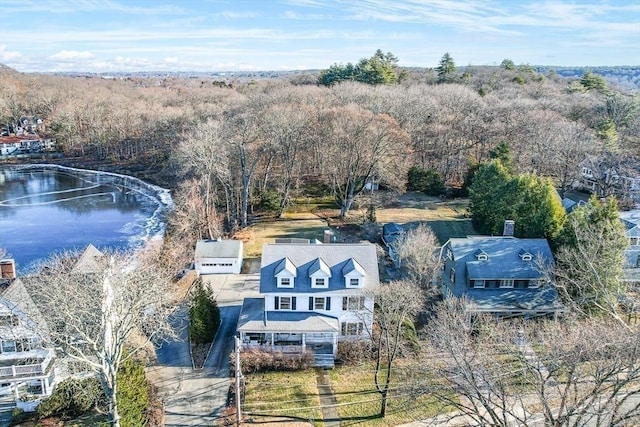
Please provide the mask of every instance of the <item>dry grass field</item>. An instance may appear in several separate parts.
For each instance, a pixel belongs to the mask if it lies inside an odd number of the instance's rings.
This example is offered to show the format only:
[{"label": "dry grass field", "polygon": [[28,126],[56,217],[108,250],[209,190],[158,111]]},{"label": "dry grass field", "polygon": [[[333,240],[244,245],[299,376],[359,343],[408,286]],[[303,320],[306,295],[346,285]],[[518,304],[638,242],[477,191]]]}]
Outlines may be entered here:
[{"label": "dry grass field", "polygon": [[[263,220],[238,233],[234,237],[244,240],[244,255],[249,269],[256,269],[255,263],[259,261],[263,244],[274,242],[276,238],[298,238],[322,240],[324,231],[330,228],[334,233],[338,242],[366,240],[380,241],[369,233],[364,233],[360,226],[365,222],[365,210],[353,209],[345,220],[338,219],[339,211],[331,201],[326,199],[305,199],[295,201],[281,219]],[[377,209],[376,218],[380,229],[383,223],[394,222],[402,224],[409,228],[423,222],[431,227],[441,243],[452,237],[460,237],[476,234],[467,213],[468,201],[464,199],[458,199],[447,201],[417,193],[406,193]]]}]

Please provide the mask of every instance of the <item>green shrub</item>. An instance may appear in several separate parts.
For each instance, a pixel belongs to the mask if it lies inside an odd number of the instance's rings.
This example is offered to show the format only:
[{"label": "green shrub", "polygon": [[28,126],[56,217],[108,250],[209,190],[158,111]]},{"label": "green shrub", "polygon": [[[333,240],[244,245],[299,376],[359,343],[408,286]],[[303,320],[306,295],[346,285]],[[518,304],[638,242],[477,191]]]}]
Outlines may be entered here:
[{"label": "green shrub", "polygon": [[[254,373],[268,371],[291,371],[309,369],[313,364],[314,360],[314,356],[312,352],[307,352],[300,354],[288,354],[278,351],[268,351],[253,349],[241,352],[241,365],[243,373]],[[235,370],[235,358],[232,353],[230,368],[232,372]]]},{"label": "green shrub", "polygon": [[281,207],[282,199],[281,195],[276,190],[268,189],[260,194],[260,210],[267,212],[275,212],[279,211]]},{"label": "green shrub", "polygon": [[147,411],[150,399],[149,394],[149,384],[146,378],[144,367],[141,363],[131,359],[127,359],[120,367],[118,373],[118,388],[117,392],[118,404],[118,409],[120,417],[120,425],[123,427],[137,427],[146,425]]},{"label": "green shrub", "polygon": [[347,340],[339,342],[337,348],[337,359],[349,364],[356,364],[373,358],[372,345],[371,341],[363,339],[358,340]]},{"label": "green shrub", "polygon": [[189,312],[190,318],[189,335],[190,341],[196,344],[211,343],[220,324],[220,310],[210,289],[204,287],[201,279],[197,279],[191,300],[191,306]]},{"label": "green shrub", "polygon": [[37,414],[40,419],[55,415],[64,418],[70,418],[78,416],[92,409],[105,406],[103,390],[97,378],[93,377],[84,379],[68,379],[58,384],[51,396],[43,401],[37,408]]},{"label": "green shrub", "polygon": [[446,189],[444,181],[439,172],[433,168],[425,169],[416,166],[412,166],[408,172],[408,182],[407,189],[413,191],[419,191],[431,196],[438,196],[444,193]]}]

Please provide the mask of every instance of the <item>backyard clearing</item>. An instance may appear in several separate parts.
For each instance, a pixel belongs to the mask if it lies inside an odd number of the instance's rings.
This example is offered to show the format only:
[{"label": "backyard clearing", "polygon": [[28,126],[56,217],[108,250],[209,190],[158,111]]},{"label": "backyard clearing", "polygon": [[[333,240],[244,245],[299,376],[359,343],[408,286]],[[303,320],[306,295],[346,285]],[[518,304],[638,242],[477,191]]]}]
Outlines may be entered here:
[{"label": "backyard clearing", "polygon": [[[237,233],[234,237],[244,241],[244,255],[247,267],[244,272],[254,272],[259,270],[259,260],[264,243],[273,243],[276,238],[299,238],[322,241],[325,230],[331,229],[339,242],[366,240],[379,241],[379,236],[376,238],[369,233],[360,232],[366,214],[365,210],[353,209],[345,220],[338,219],[339,210],[325,199],[294,203],[285,213],[281,219],[263,220]],[[376,218],[380,228],[386,222],[397,222],[410,228],[420,223],[425,223],[431,227],[441,244],[451,237],[464,237],[468,235],[477,234],[468,218],[468,199],[456,199],[449,201],[443,201],[439,198],[426,196],[419,193],[406,193],[376,209]]]}]

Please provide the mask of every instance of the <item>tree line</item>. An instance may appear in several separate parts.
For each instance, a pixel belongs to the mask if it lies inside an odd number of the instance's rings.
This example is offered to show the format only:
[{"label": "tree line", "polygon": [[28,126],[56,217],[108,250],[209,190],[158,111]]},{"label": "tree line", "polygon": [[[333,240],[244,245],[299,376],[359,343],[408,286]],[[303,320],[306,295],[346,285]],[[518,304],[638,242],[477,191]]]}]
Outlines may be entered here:
[{"label": "tree line", "polygon": [[353,76],[322,85],[323,78],[342,66],[333,66],[318,75],[318,80],[260,80],[222,85],[213,80],[166,77],[111,79],[33,75],[4,71],[0,76],[0,123],[9,123],[26,114],[43,116],[49,133],[69,158],[78,155],[115,168],[120,167],[174,189],[177,209],[173,223],[177,235],[193,238],[212,237],[249,225],[252,216],[267,206],[280,214],[295,197],[309,193],[333,196],[342,216],[347,215],[370,179],[375,178],[387,189],[404,191],[409,167],[432,171],[449,189],[460,189],[470,173],[502,143],[513,153],[513,174],[529,173],[549,178],[564,193],[578,176],[578,163],[589,154],[608,153],[622,159],[637,155],[640,130],[640,97],[619,91],[590,74],[570,82],[551,73],[541,75],[528,65],[517,66],[507,59],[498,67],[457,67],[448,53],[434,69],[401,69],[394,54],[379,52],[356,63]]}]

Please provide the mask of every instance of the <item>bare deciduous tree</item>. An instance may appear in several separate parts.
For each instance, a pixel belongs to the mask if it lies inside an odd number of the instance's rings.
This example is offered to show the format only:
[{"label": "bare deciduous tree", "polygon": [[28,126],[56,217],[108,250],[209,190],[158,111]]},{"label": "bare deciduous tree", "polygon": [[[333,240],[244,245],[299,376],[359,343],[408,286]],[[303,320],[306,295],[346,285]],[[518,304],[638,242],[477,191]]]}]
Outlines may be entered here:
[{"label": "bare deciduous tree", "polygon": [[440,265],[440,260],[436,251],[440,246],[434,233],[428,225],[420,224],[415,228],[410,230],[404,235],[393,243],[393,247],[400,261],[402,268],[406,270],[411,280],[423,287],[429,287],[439,271]]},{"label": "bare deciduous tree", "polygon": [[411,344],[416,338],[413,323],[414,319],[423,307],[424,299],[422,290],[410,282],[393,282],[380,286],[375,293],[375,309],[373,330],[369,332],[375,351],[376,360],[374,380],[376,389],[381,396],[380,417],[385,416],[393,376],[394,362],[397,357],[415,350],[410,348]]},{"label": "bare deciduous tree", "polygon": [[322,155],[325,156],[326,175],[333,188],[336,200],[340,207],[340,216],[344,217],[349,212],[356,197],[361,194],[370,178],[377,176],[390,188],[401,189],[404,185],[407,166],[405,160],[407,156],[410,140],[408,134],[400,128],[393,118],[385,114],[376,114],[353,105],[347,107],[328,109],[321,112],[319,124],[322,144]]},{"label": "bare deciduous tree", "polygon": [[470,322],[462,302],[440,305],[435,319],[428,325],[428,336],[433,344],[419,365],[425,369],[415,374],[418,382],[422,372],[432,380],[419,391],[430,393],[455,411],[438,418],[438,423],[457,418],[461,422],[477,425],[513,426],[545,425],[566,427],[629,425],[640,421],[640,331],[624,328],[615,322],[567,319],[563,322],[549,321],[523,322],[496,321],[490,318],[476,317]]},{"label": "bare deciduous tree", "polygon": [[117,395],[118,387],[117,373],[124,360],[134,355],[146,345],[147,341],[137,344],[131,339],[134,335],[143,334],[150,340],[156,341],[173,334],[167,319],[172,309],[168,276],[157,262],[158,252],[155,248],[149,247],[136,253],[128,252],[113,252],[103,255],[90,246],[82,256],[69,253],[55,256],[43,263],[39,274],[25,281],[26,288],[38,306],[43,317],[38,324],[50,338],[55,346],[71,359],[89,367],[99,378],[107,399],[111,425],[120,426]]}]

